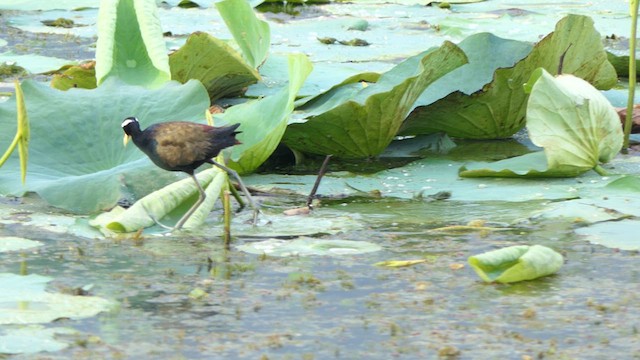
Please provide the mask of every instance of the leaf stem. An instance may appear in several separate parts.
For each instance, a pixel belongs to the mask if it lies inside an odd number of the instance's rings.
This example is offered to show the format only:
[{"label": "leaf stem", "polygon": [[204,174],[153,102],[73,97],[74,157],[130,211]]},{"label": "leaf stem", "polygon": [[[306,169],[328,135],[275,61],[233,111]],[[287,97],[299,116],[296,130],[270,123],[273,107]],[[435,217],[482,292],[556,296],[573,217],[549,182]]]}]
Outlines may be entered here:
[{"label": "leaf stem", "polygon": [[629,138],[632,125],[633,111],[635,95],[635,88],[637,80],[636,71],[636,45],[637,23],[638,10],[640,2],[640,0],[632,0],[631,15],[632,19],[631,26],[631,34],[629,38],[629,88],[627,110],[624,127],[624,136],[623,149],[627,149],[629,146]]},{"label": "leaf stem", "polygon": [[21,136],[19,132],[17,132],[12,142],[6,151],[0,159],[0,167],[2,166],[13,152],[18,144],[19,140],[20,140]]},{"label": "leaf stem", "polygon": [[607,176],[611,175],[610,173],[603,168],[598,164],[592,169],[595,171],[600,175],[603,176]]}]

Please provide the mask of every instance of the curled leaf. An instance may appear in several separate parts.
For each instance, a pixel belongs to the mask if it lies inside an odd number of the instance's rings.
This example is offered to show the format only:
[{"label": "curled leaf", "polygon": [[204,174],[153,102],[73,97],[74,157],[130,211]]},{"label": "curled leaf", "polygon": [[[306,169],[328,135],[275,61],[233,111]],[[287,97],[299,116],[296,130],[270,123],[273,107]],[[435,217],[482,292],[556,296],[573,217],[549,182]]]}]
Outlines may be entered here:
[{"label": "curled leaf", "polygon": [[562,255],[547,247],[539,245],[527,246],[529,245],[520,245],[500,249],[469,257],[468,262],[484,282],[489,282],[508,283],[534,279],[552,274],[558,271],[561,267],[563,263],[563,259]]}]

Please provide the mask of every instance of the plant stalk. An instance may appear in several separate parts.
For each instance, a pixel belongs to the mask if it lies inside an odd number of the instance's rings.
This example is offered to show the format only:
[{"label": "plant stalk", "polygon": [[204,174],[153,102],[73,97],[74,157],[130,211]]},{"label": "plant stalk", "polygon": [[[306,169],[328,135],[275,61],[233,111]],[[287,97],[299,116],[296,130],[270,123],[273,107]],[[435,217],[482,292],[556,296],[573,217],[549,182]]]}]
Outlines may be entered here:
[{"label": "plant stalk", "polygon": [[307,199],[306,206],[310,208],[311,210],[312,206],[312,202],[315,196],[318,188],[320,184],[322,178],[326,172],[327,167],[329,161],[332,156],[333,155],[327,155],[324,160],[322,164],[315,182],[313,187]]},{"label": "plant stalk", "polygon": [[631,26],[631,34],[629,40],[629,88],[627,110],[624,126],[624,137],[623,148],[626,152],[629,146],[629,139],[632,126],[633,113],[635,94],[635,89],[637,80],[636,71],[636,47],[637,25],[638,7],[639,9],[640,0],[633,0],[631,4],[631,15],[632,19]]},{"label": "plant stalk", "polygon": [[224,190],[222,199],[223,203],[224,229],[224,246],[227,251],[230,247],[231,239],[231,211],[230,190]]}]

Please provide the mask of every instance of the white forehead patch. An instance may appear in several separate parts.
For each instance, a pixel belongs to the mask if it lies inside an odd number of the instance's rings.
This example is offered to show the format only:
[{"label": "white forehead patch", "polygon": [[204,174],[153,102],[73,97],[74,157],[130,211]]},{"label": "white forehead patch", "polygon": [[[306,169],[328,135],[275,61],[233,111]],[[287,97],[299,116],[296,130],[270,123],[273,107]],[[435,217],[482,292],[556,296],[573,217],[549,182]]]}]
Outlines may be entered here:
[{"label": "white forehead patch", "polygon": [[124,127],[131,123],[139,121],[135,118],[127,118],[122,122],[121,127],[125,128]]}]

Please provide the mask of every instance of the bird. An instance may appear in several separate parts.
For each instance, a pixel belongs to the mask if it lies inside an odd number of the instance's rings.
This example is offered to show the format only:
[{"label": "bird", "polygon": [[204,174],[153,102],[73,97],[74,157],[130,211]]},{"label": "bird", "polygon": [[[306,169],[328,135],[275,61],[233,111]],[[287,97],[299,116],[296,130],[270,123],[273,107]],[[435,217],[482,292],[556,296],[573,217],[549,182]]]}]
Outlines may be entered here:
[{"label": "bird", "polygon": [[199,198],[196,202],[175,225],[171,230],[180,230],[188,219],[202,203],[206,197],[205,193],[195,175],[195,170],[203,164],[208,163],[218,167],[234,177],[254,210],[254,225],[256,221],[259,209],[237,173],[237,172],[212,159],[224,149],[241,143],[235,137],[241,132],[236,130],[240,124],[217,127],[197,123],[182,121],[172,121],[153,124],[142,131],[137,117],[131,116],[124,119],[121,125],[124,132],[123,145],[127,145],[129,139],[159,167],[168,171],[178,171],[186,173],[194,180],[199,192]]}]

